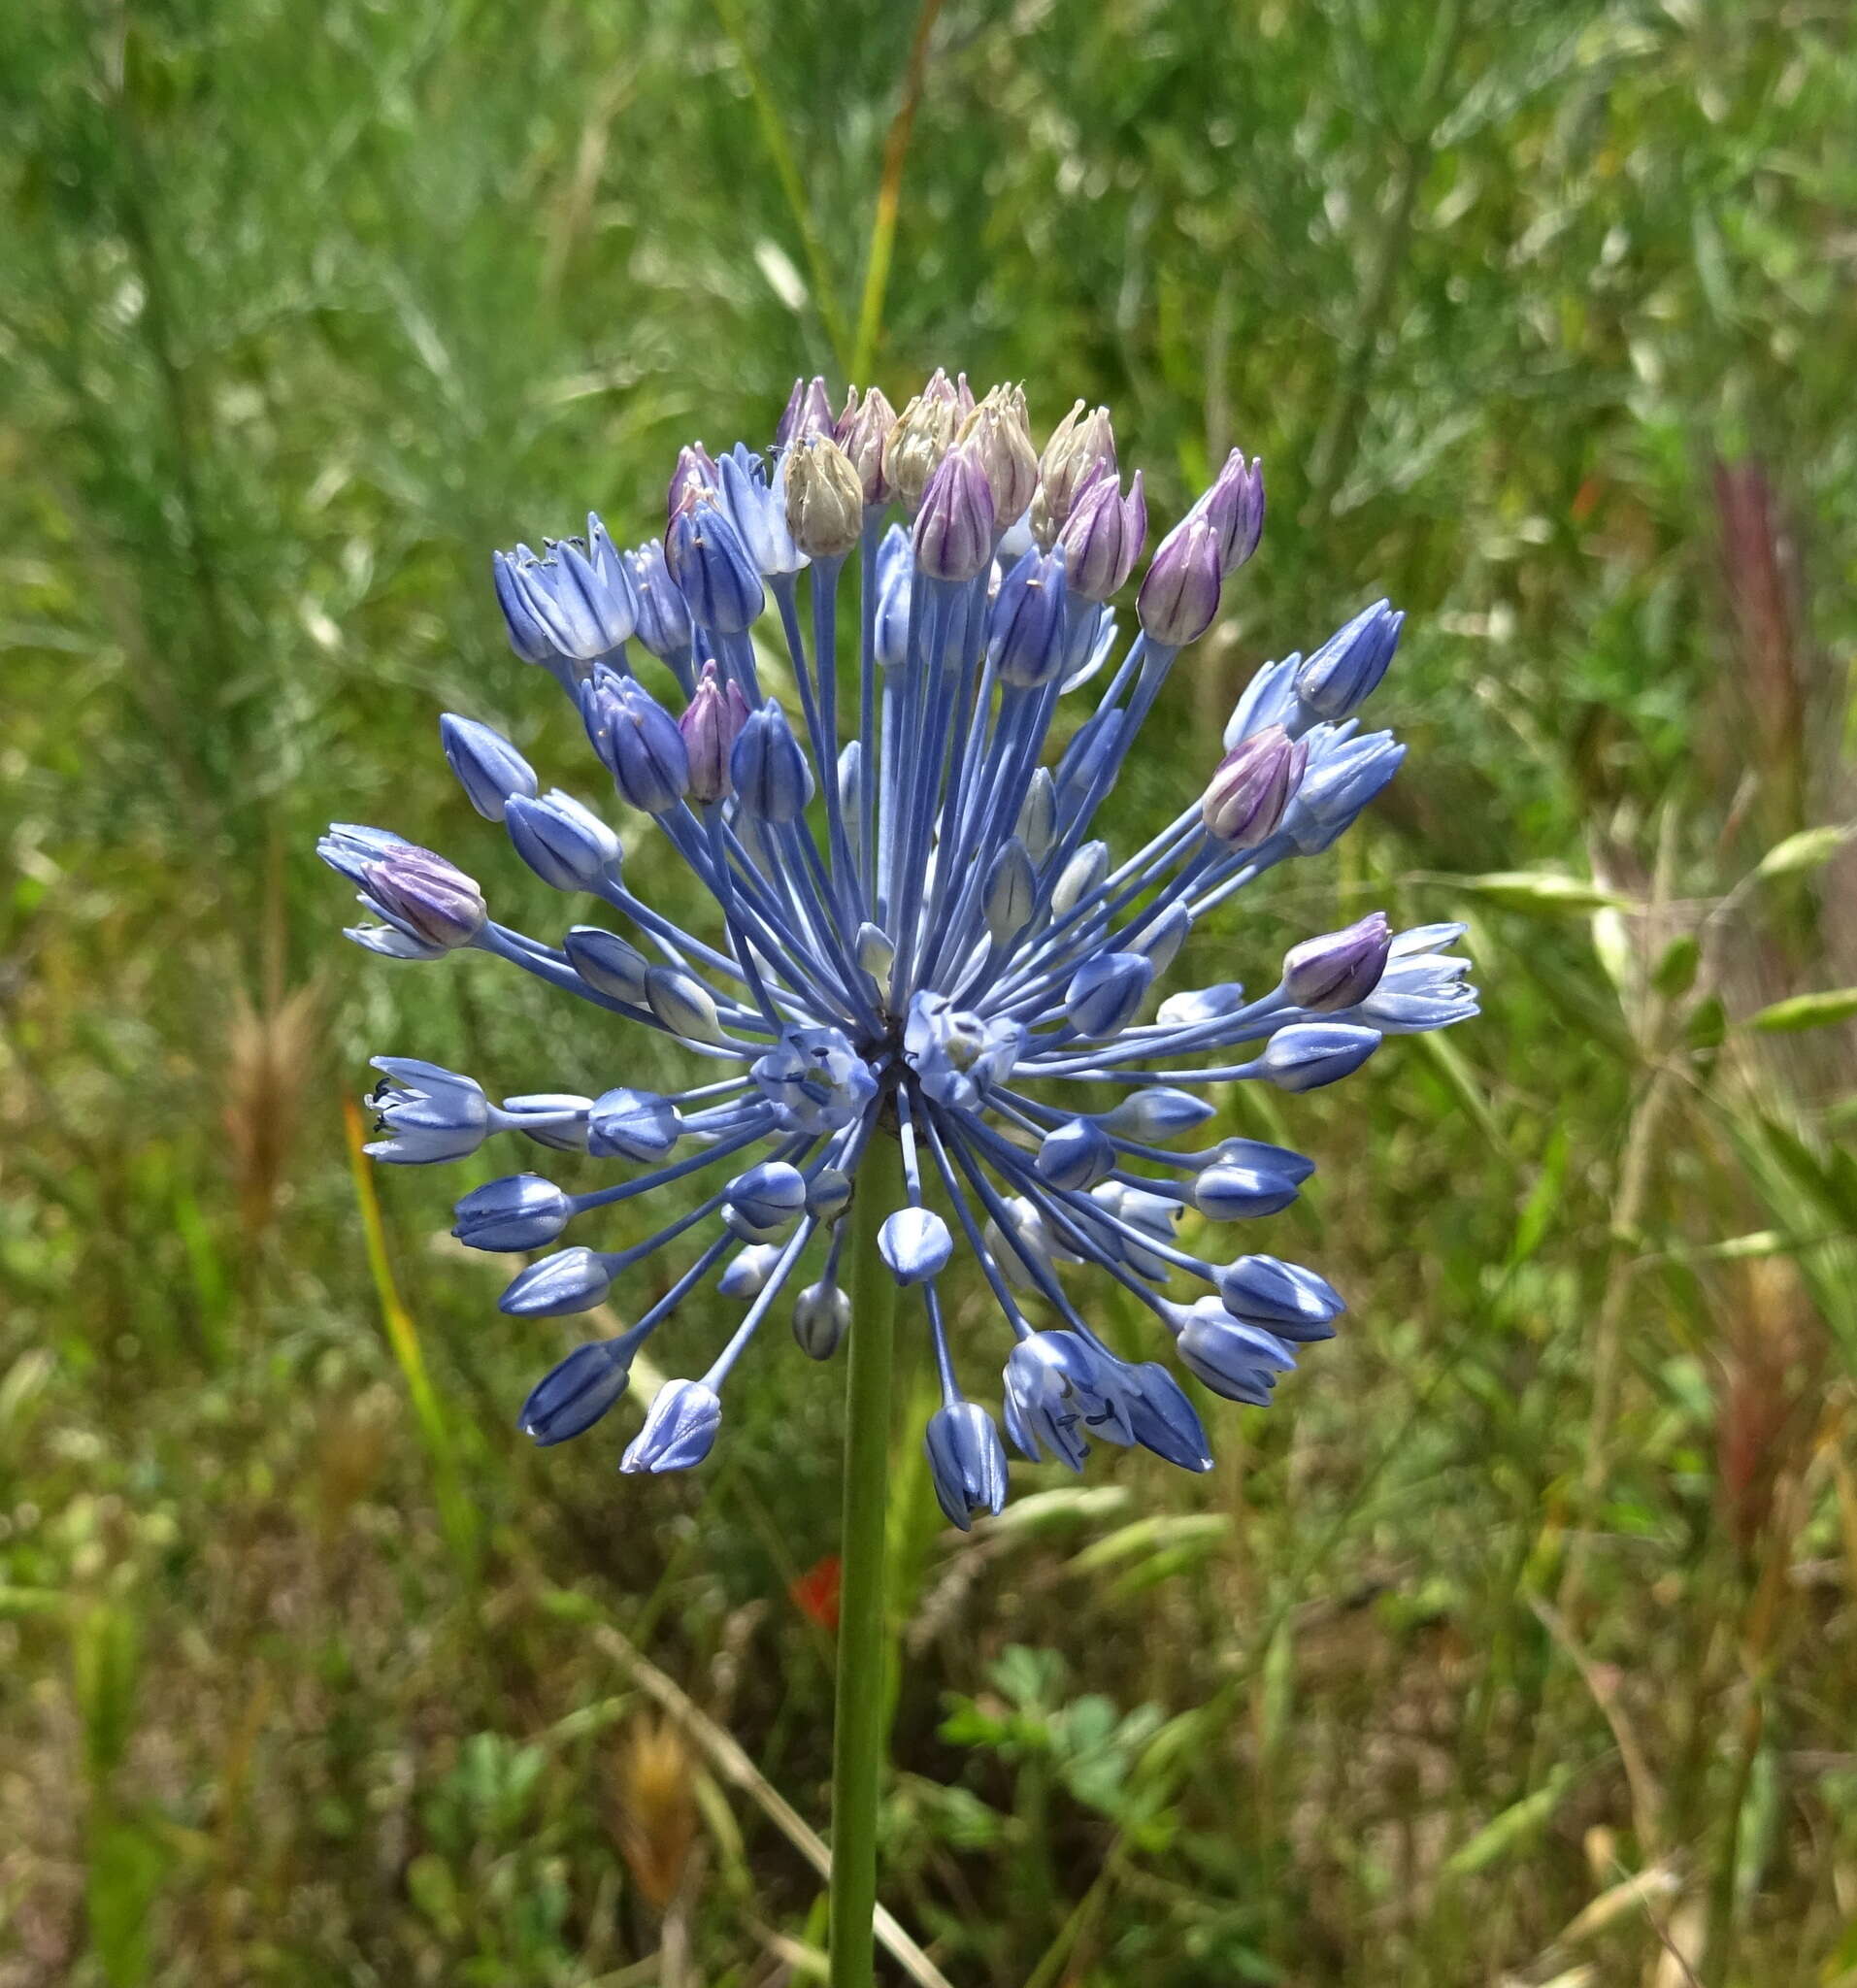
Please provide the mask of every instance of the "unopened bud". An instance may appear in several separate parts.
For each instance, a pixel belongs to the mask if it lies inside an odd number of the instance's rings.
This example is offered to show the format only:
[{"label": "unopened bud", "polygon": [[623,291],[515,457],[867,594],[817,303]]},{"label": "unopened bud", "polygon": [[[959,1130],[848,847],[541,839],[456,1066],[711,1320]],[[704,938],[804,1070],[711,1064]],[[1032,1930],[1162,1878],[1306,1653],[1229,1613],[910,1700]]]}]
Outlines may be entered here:
[{"label": "unopened bud", "polygon": [[1245,740],[1225,756],[1210,781],[1202,802],[1202,815],[1208,834],[1239,849],[1256,845],[1276,830],[1302,777],[1309,748],[1301,742],[1292,743],[1281,726],[1272,725]]},{"label": "unopened bud", "polygon": [[788,529],[800,550],[812,558],[832,559],[842,557],[857,544],[862,528],[864,487],[857,470],[844,449],[830,438],[810,438],[791,447],[785,461],[785,513]]},{"label": "unopened bud", "polygon": [[731,751],[749,713],[739,687],[731,681],[724,693],[713,660],[706,663],[698,688],[678,722],[689,761],[689,795],[702,805],[725,800],[732,791],[729,767]]},{"label": "unopened bud", "polygon": [[883,466],[885,444],[898,419],[895,411],[880,388],[873,386],[861,398],[852,387],[834,430],[834,439],[849,459],[860,480],[865,504],[872,507],[885,504],[892,493]]},{"label": "unopened bud", "polygon": [[1145,633],[1156,643],[1177,649],[1196,640],[1211,622],[1219,603],[1221,584],[1217,533],[1204,518],[1190,515],[1162,542],[1139,591],[1136,612]]},{"label": "unopened bud", "polygon": [[994,540],[995,513],[990,486],[974,448],[965,445],[947,452],[924,491],[914,529],[914,550],[917,563],[929,577],[957,583],[972,579],[990,562]]},{"label": "unopened bud", "polygon": [[912,516],[919,509],[930,481],[950,447],[957,423],[953,401],[919,395],[907,404],[882,445],[881,470],[894,495]]},{"label": "unopened bud", "polygon": [[992,389],[964,424],[959,439],[975,448],[992,493],[997,520],[1003,525],[1020,518],[1031,503],[1038,484],[1038,460],[1032,442],[1023,392],[1015,386],[999,386]]},{"label": "unopened bud", "polygon": [[1085,403],[1080,398],[1053,432],[1040,460],[1040,483],[1031,508],[1032,528],[1040,544],[1048,550],[1071,514],[1077,493],[1100,466],[1114,474],[1117,460],[1109,411],[1100,407],[1085,415]]},{"label": "unopened bud", "polygon": [[1099,468],[1077,492],[1072,510],[1057,539],[1065,557],[1069,589],[1086,600],[1106,603],[1128,580],[1145,536],[1146,516],[1142,472],[1137,471],[1125,500],[1112,468]]}]

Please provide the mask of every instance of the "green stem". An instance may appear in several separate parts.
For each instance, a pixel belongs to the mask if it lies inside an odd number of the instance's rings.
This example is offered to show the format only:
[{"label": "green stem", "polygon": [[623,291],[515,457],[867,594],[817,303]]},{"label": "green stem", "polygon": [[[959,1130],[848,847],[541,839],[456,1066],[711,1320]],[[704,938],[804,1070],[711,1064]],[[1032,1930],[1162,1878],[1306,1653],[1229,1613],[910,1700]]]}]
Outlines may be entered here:
[{"label": "green stem", "polygon": [[876,1821],[882,1770],[885,1645],[885,1546],[896,1287],[878,1246],[879,1232],[887,1213],[902,1203],[898,1145],[887,1128],[879,1127],[860,1169],[855,1198],[846,1219],[854,1222],[842,1538],[842,1577],[836,1697],[830,1903],[830,1988],[871,1988],[874,1976],[874,1921],[877,1894]]}]

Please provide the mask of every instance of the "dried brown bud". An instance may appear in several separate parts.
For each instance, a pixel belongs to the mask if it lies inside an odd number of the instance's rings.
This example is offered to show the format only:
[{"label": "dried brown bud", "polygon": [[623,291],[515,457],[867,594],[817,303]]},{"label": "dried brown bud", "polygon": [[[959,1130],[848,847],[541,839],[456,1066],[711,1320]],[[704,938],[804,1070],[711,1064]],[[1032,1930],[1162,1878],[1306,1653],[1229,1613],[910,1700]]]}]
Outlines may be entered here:
[{"label": "dried brown bud", "polygon": [[939,375],[947,391],[945,398],[925,392],[914,397],[906,407],[883,444],[882,468],[894,495],[913,517],[930,480],[951,445],[958,417],[953,388]]},{"label": "dried brown bud", "polygon": [[963,424],[959,440],[973,445],[987,478],[1001,529],[1019,518],[1032,501],[1039,480],[1037,455],[1032,444],[1023,392],[1015,386],[995,386]]},{"label": "dried brown bud", "polygon": [[857,542],[862,528],[865,490],[858,472],[845,450],[829,438],[811,438],[790,447],[783,461],[786,525],[800,550],[811,558],[829,559],[845,556]]}]

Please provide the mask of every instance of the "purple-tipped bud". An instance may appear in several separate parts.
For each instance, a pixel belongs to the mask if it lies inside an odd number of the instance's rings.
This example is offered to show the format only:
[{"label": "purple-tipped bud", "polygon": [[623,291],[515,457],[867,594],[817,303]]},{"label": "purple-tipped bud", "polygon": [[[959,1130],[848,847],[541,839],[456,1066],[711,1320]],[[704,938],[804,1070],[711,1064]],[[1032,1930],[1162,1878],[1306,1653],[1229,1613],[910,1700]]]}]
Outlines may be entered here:
[{"label": "purple-tipped bud", "polygon": [[761,613],[766,597],[757,566],[723,510],[710,499],[699,497],[675,515],[664,539],[667,570],[682,594],[694,620],[715,634],[743,633]]},{"label": "purple-tipped bud", "polygon": [[1217,612],[1222,589],[1216,532],[1206,520],[1189,514],[1161,544],[1138,593],[1137,613],[1143,628],[1153,641],[1174,648],[1183,647],[1203,635]]},{"label": "purple-tipped bud", "polygon": [[1214,839],[1237,848],[1252,847],[1276,831],[1301,780],[1309,750],[1303,742],[1292,742],[1280,726],[1269,726],[1242,743],[1222,759],[1204,794],[1201,812],[1207,830]]},{"label": "purple-tipped bud", "polygon": [[1381,1044],[1381,1035],[1372,1028],[1341,1023],[1299,1023],[1282,1028],[1274,1035],[1256,1063],[1256,1072],[1281,1090],[1299,1094],[1339,1081],[1358,1069]]},{"label": "purple-tipped bud", "polygon": [[775,443],[776,448],[784,448],[808,439],[832,436],[835,426],[823,376],[815,376],[811,380],[796,380],[785,408],[776,427]]},{"label": "purple-tipped bud", "polygon": [[1337,1012],[1364,1002],[1380,982],[1390,955],[1391,935],[1384,913],[1376,911],[1348,928],[1306,941],[1289,950],[1284,959],[1284,994],[1292,1006],[1320,1012]]},{"label": "purple-tipped bud", "polygon": [[769,702],[746,717],[732,747],[730,769],[733,786],[745,809],[768,821],[781,823],[797,820],[813,794],[812,776],[804,751],[778,704]]},{"label": "purple-tipped bud", "polygon": [[1195,506],[1193,514],[1203,518],[1216,534],[1220,576],[1227,577],[1252,555],[1261,537],[1265,513],[1265,493],[1261,462],[1254,458],[1247,465],[1241,449],[1231,451],[1216,480]]},{"label": "purple-tipped bud", "polygon": [[[891,491],[912,517],[919,508],[932,478],[941,465],[952,442],[958,419],[953,401],[923,393],[909,401],[887,435],[882,448],[881,470]],[[937,375],[945,386],[945,375]]]},{"label": "purple-tipped bud", "polygon": [[875,507],[887,503],[892,493],[883,466],[884,447],[897,419],[895,411],[880,388],[873,386],[860,398],[855,388],[849,389],[845,409],[835,425],[834,438],[859,476],[865,505]]},{"label": "purple-tipped bud", "polygon": [[441,717],[441,740],[446,756],[474,809],[486,819],[502,820],[508,801],[514,796],[533,796],[539,788],[534,771],[518,751],[494,729],[478,721],[448,713]]},{"label": "purple-tipped bud", "polygon": [[705,497],[713,499],[718,489],[718,471],[716,463],[700,441],[680,447],[668,487],[666,511],[667,528],[680,512]]},{"label": "purple-tipped bud", "polygon": [[680,802],[689,784],[689,758],[676,721],[634,680],[608,671],[599,673],[581,688],[582,720],[594,749],[613,776],[619,793],[630,805],[651,814],[661,814]]},{"label": "purple-tipped bud", "polygon": [[525,1251],[540,1248],[558,1238],[575,1211],[572,1200],[552,1182],[525,1173],[492,1181],[464,1196],[456,1205],[452,1236],[467,1246],[487,1251]]},{"label": "purple-tipped bud", "polygon": [[365,889],[373,904],[390,923],[415,940],[448,951],[471,944],[481,930],[486,918],[484,900],[476,881],[442,856],[408,843],[389,848],[364,867]]},{"label": "purple-tipped bud", "polygon": [[1080,398],[1053,432],[1040,460],[1040,481],[1031,510],[1031,524],[1038,543],[1049,549],[1069,517],[1075,501],[1086,481],[1101,468],[1113,475],[1116,468],[1115,447],[1108,410],[1100,407],[1085,415],[1085,404]]},{"label": "purple-tipped bud", "polygon": [[574,798],[555,789],[545,798],[513,797],[506,811],[506,827],[516,853],[547,884],[566,892],[594,889],[618,863],[622,854],[618,838],[605,822]]},{"label": "purple-tipped bud", "polygon": [[992,1418],[976,1404],[958,1400],[938,1410],[928,1421],[924,1442],[938,1503],[949,1522],[967,1532],[976,1513],[997,1514],[1003,1507],[1007,1491],[1008,1465],[1004,1447]]},{"label": "purple-tipped bud", "polygon": [[988,612],[987,650],[1001,681],[1017,688],[1036,688],[1047,682],[1063,668],[1066,648],[1066,609],[1065,557],[1061,549],[1043,555],[1035,549],[1028,550],[1005,575]]},{"label": "purple-tipped bud", "polygon": [[631,1334],[617,1339],[580,1345],[538,1383],[525,1402],[518,1417],[520,1429],[542,1446],[568,1441],[594,1425],[626,1391],[635,1341]]},{"label": "purple-tipped bud", "polygon": [[689,763],[689,795],[704,806],[725,800],[733,790],[730,775],[730,754],[749,714],[746,701],[735,682],[722,689],[714,661],[707,661],[696,691],[678,723]]},{"label": "purple-tipped bud", "polygon": [[1381,680],[1393,656],[1405,617],[1382,599],[1358,613],[1304,662],[1295,679],[1296,693],[1309,711],[1324,720],[1339,721],[1354,712]]},{"label": "purple-tipped bud", "polygon": [[656,1397],[640,1433],[624,1452],[619,1469],[626,1474],[660,1473],[690,1468],[702,1462],[710,1452],[719,1426],[721,1405],[717,1396],[704,1384],[682,1378],[667,1381]]},{"label": "purple-tipped bud", "polygon": [[1146,516],[1142,472],[1137,471],[1125,500],[1112,469],[1103,466],[1077,491],[1073,508],[1057,539],[1066,556],[1066,578],[1071,590],[1086,600],[1105,603],[1125,583],[1137,560],[1145,536]]},{"label": "purple-tipped bud", "polygon": [[979,459],[971,447],[965,446],[949,450],[928,482],[914,525],[913,542],[917,565],[931,578],[953,582],[967,581],[982,571],[992,557],[995,513],[991,490]]},{"label": "purple-tipped bud", "polygon": [[662,542],[653,540],[623,556],[633,595],[638,639],[650,653],[662,659],[677,659],[687,652],[692,637],[689,606],[668,571]]}]

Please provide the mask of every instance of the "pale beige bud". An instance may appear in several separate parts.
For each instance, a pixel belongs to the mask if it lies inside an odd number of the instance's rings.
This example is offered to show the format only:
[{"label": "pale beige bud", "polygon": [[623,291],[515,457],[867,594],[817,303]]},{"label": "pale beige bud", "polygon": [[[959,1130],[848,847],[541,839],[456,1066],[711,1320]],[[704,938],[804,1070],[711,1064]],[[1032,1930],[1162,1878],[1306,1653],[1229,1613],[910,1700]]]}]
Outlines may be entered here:
[{"label": "pale beige bud", "polygon": [[842,558],[856,544],[862,530],[864,488],[859,474],[845,450],[828,438],[811,438],[789,448],[783,463],[786,525],[800,550],[812,559]]},{"label": "pale beige bud", "polygon": [[1085,404],[1080,398],[1052,433],[1040,463],[1040,485],[1031,507],[1032,531],[1043,548],[1048,552],[1071,512],[1077,491],[1100,463],[1113,473],[1117,461],[1109,411],[1100,407],[1084,416]]},{"label": "pale beige bud", "polygon": [[994,499],[996,516],[1001,530],[1020,517],[1031,502],[1038,484],[1039,467],[1026,417],[1024,396],[1016,387],[995,386],[963,424],[959,440],[974,445]]},{"label": "pale beige bud", "polygon": [[855,388],[849,390],[844,413],[840,415],[834,436],[860,478],[865,504],[874,506],[887,503],[892,491],[883,468],[884,445],[897,420],[895,411],[880,388],[873,386],[860,399]]},{"label": "pale beige bud", "polygon": [[907,405],[883,444],[882,468],[894,494],[912,517],[919,508],[926,486],[950,447],[957,420],[957,406],[950,386],[946,398],[918,394]]}]

